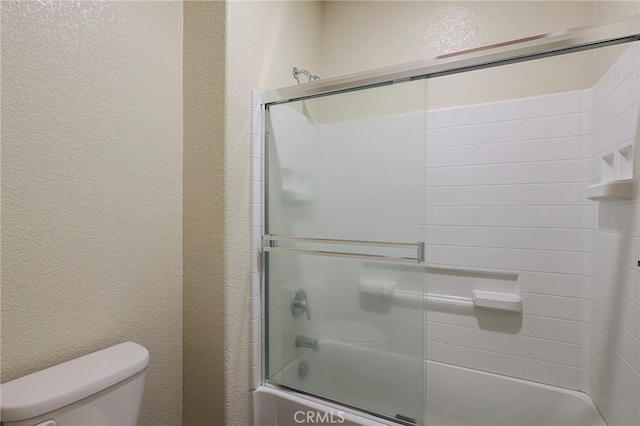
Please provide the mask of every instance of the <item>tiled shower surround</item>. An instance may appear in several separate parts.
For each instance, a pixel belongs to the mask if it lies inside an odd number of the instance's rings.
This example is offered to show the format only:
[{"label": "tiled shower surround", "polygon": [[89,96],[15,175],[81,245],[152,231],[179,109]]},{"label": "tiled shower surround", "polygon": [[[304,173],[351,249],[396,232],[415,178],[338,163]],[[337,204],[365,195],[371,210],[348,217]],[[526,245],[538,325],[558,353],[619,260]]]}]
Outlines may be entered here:
[{"label": "tiled shower surround", "polygon": [[[640,43],[634,43],[593,88],[579,91],[429,111],[426,120],[426,201],[409,188],[395,194],[394,206],[408,206],[401,219],[404,231],[424,234],[423,217],[409,206],[426,205],[427,264],[446,268],[512,272],[519,277],[513,288],[523,296],[523,314],[503,313],[461,308],[431,308],[427,309],[425,358],[588,392],[609,425],[640,425],[640,208],[640,149]],[[631,143],[635,146],[635,200],[626,202],[597,202],[586,199],[586,187],[601,180],[601,155]],[[315,137],[331,135],[333,155],[340,156],[340,148],[362,128],[362,122],[310,125],[304,116],[289,110],[287,126],[312,129]],[[255,247],[252,258],[257,260],[262,221],[262,130],[256,125],[253,138],[254,173],[253,231]],[[373,155],[389,143],[388,134],[398,134],[407,128],[408,115],[370,120],[370,128],[381,130],[368,132],[366,155]],[[259,385],[261,361],[259,265],[254,260],[253,271],[252,347],[253,387]],[[363,205],[355,217],[332,217],[330,207],[323,210],[326,222],[344,222],[344,227],[379,230],[381,240],[390,217],[384,212],[359,222],[367,207]],[[376,323],[375,316],[394,315],[400,318],[413,308],[403,307],[384,313],[361,312],[362,318]],[[334,290],[327,278],[323,301],[327,309],[339,309],[328,302]],[[338,167],[330,171],[338,183],[348,170]],[[355,295],[342,298],[358,311]],[[257,95],[254,102],[256,123],[261,119]],[[314,309],[319,314],[325,306]]]}]

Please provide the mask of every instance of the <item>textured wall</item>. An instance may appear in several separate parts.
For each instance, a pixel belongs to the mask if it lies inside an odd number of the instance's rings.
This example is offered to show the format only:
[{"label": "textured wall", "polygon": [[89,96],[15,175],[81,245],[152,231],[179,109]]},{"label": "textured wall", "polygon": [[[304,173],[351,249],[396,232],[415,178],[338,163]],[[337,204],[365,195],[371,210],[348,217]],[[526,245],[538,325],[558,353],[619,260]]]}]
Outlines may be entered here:
[{"label": "textured wall", "polygon": [[[594,3],[577,1],[539,2],[502,1],[498,2],[454,1],[448,2],[396,2],[392,1],[356,2],[325,1],[322,54],[324,78],[427,58],[562,29],[588,24],[594,22]],[[502,67],[450,77],[441,77],[429,81],[428,93],[429,108],[437,108],[502,100],[586,88],[594,84],[592,53],[578,53],[562,59],[537,61],[525,67]],[[576,64],[571,75],[564,72],[568,64]],[[502,81],[500,89],[487,82]]]},{"label": "textured wall", "polygon": [[427,58],[538,34],[590,23],[594,21],[594,3],[589,1],[529,2],[506,1],[502,2],[450,1],[417,2],[391,1],[353,2],[327,1],[325,5],[323,40],[323,77],[329,77]]},{"label": "textured wall", "polygon": [[[496,1],[429,1],[425,2],[391,1],[353,2],[325,1],[324,26],[322,43],[323,77],[327,78],[426,58],[592,23],[640,14],[640,4],[637,0],[625,1],[598,0],[594,1]],[[607,51],[578,53],[563,57],[529,63],[527,67],[498,67],[478,74],[473,72],[455,77],[443,77],[431,80],[428,88],[430,109],[547,94],[590,87],[607,71],[625,49],[621,47]],[[499,88],[491,87],[485,82],[499,80],[504,84]],[[569,66],[573,73],[565,73]]]},{"label": "textured wall", "polygon": [[224,302],[225,289],[224,282],[224,105],[225,3],[218,1],[186,1],[184,5],[184,232],[184,398],[183,423],[187,425],[210,425],[212,419],[224,419],[225,399],[225,339],[224,318],[227,313]]},{"label": "textured wall", "polygon": [[249,424],[249,307],[250,293],[249,282],[250,260],[250,203],[251,89],[265,90],[295,84],[290,70],[295,66],[317,73],[320,68],[320,39],[322,3],[313,1],[293,2],[254,2],[232,1],[227,4],[225,111],[224,184],[224,250],[225,310],[224,323],[226,339],[225,346],[226,419],[229,424],[238,425]]},{"label": "textured wall", "polygon": [[132,339],[148,348],[151,355],[141,425],[180,425],[181,405],[182,311],[182,5],[178,2],[2,2],[2,378],[3,382],[120,342]]}]

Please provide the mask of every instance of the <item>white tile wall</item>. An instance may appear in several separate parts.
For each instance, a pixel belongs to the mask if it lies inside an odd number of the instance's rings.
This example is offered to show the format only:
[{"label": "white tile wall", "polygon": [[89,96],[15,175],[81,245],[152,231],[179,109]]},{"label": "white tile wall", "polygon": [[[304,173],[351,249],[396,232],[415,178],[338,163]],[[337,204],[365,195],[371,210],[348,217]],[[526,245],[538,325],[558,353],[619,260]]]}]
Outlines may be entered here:
[{"label": "white tile wall", "polygon": [[260,237],[263,233],[264,227],[264,206],[263,202],[264,186],[263,166],[264,162],[264,119],[263,96],[262,92],[253,90],[251,94],[252,112],[251,154],[252,158],[251,189],[251,221],[252,243],[250,277],[250,345],[249,361],[250,365],[250,389],[256,389],[262,382],[264,372],[264,324],[263,303],[264,295],[262,284],[260,257]]},{"label": "white tile wall", "polygon": [[[585,186],[599,180],[599,155],[622,144],[637,141],[640,124],[640,72],[638,68],[639,47],[636,42],[593,89],[518,100],[524,105],[524,131],[521,125],[522,109],[516,107],[512,116],[499,114],[514,105],[513,101],[464,107],[466,116],[475,108],[478,126],[469,126],[456,120],[455,109],[429,112],[429,132],[441,135],[474,135],[463,143],[470,155],[459,155],[445,138],[427,139],[429,163],[428,184],[428,244],[429,261],[453,266],[508,269],[518,271],[524,277],[524,313],[521,328],[515,333],[497,335],[524,339],[522,345],[507,345],[506,338],[498,339],[502,344],[484,346],[475,339],[476,357],[461,357],[468,366],[591,392],[610,424],[640,424],[640,339],[640,288],[638,223],[640,219],[638,197],[635,202],[598,205],[585,199]],[[437,335],[427,335],[430,344],[435,342],[437,350],[428,351],[428,357],[454,363],[457,347],[467,348],[466,338],[459,329],[444,341]],[[448,324],[452,317],[431,313],[427,323]],[[456,220],[457,205],[465,205],[465,220]],[[640,175],[639,153],[636,147],[635,177]],[[475,256],[461,250],[461,245],[474,250]],[[466,325],[480,332],[481,323]]]},{"label": "white tile wall", "polygon": [[[638,139],[640,116],[640,43],[635,43],[593,89],[429,112],[426,125],[427,167],[427,261],[441,266],[512,271],[521,275],[525,309],[522,315],[471,313],[453,310],[428,310],[426,320],[427,358],[589,392],[609,424],[640,425],[640,270],[637,265],[640,253],[640,184],[634,202],[598,204],[585,199],[586,186],[600,179],[598,155],[621,144],[636,141],[635,177],[640,176],[640,146]],[[360,230],[364,240],[372,229],[379,231],[386,222],[394,221],[400,211],[377,212],[369,207],[358,210],[354,216],[340,219],[334,214],[345,214],[336,208],[321,212],[337,229]],[[401,183],[397,173],[370,173],[358,170],[360,184],[372,188],[388,185],[389,180]],[[365,150],[361,141],[342,147],[350,155],[372,156],[377,152],[374,132],[369,132]],[[417,208],[417,215],[407,215],[401,220],[409,232],[422,232],[409,225],[423,223]],[[363,194],[334,187],[336,200],[352,199]],[[354,171],[338,161],[334,172],[353,180]],[[387,133],[401,134],[403,125],[387,121],[383,127]],[[405,196],[413,198],[419,208],[424,200],[409,191]],[[259,365],[256,346],[252,346],[252,365]],[[254,194],[254,210],[262,201],[260,194]],[[399,193],[397,203],[410,203]],[[251,215],[256,221],[262,220],[257,210]],[[254,189],[260,190],[260,181],[254,178]],[[261,145],[254,140],[254,157]],[[323,131],[336,133],[329,123]],[[256,295],[260,285],[252,280]],[[411,163],[420,168],[420,157]]]},{"label": "white tile wall", "polygon": [[[620,203],[594,203],[583,198],[581,209],[582,221],[583,307],[581,366],[581,389],[591,395],[609,425],[640,425],[640,301],[637,296],[640,286],[639,252],[640,236],[637,229],[640,222],[640,200],[636,195],[635,201]],[[635,43],[592,89],[585,91],[582,113],[583,120],[591,120],[591,126],[583,126],[582,134],[590,134],[591,149],[582,151],[582,188],[600,180],[600,155],[621,144],[634,142],[636,150],[635,165],[635,177],[640,176],[640,163],[638,154],[640,126],[640,73],[639,69],[640,43]]]},{"label": "white tile wall", "polygon": [[[580,181],[582,92],[571,92],[554,95],[465,107],[467,116],[475,109],[477,126],[469,126],[456,120],[455,109],[449,109],[450,118],[443,119],[444,111],[429,111],[428,121],[433,135],[468,135],[461,144],[468,155],[460,155],[445,136],[427,141],[429,163],[428,198],[430,205],[428,217],[428,261],[446,266],[516,271],[521,275],[524,289],[524,314],[518,319],[497,312],[492,322],[477,314],[455,333],[447,333],[446,339],[427,333],[428,358],[452,363],[461,347],[468,347],[469,343],[462,330],[481,332],[483,337],[493,336],[498,343],[484,345],[476,333],[474,356],[463,357],[466,366],[577,389],[580,385],[579,365],[580,299]],[[446,325],[454,318],[469,313],[428,311],[427,328],[432,331],[433,324]],[[507,331],[501,328],[503,323],[520,321]],[[428,350],[434,342],[438,350]]]}]

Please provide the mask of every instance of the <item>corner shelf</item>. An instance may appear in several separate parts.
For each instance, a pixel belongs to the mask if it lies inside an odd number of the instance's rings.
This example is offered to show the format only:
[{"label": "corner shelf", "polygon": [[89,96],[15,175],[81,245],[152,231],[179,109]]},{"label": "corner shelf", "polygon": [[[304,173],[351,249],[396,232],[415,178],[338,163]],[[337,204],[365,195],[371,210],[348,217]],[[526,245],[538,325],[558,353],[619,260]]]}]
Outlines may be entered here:
[{"label": "corner shelf", "polygon": [[596,201],[627,201],[633,199],[633,179],[627,179],[625,180],[619,180],[599,183],[591,185],[587,187],[587,198]]},{"label": "corner shelf", "polygon": [[588,199],[601,202],[611,202],[632,200],[634,196],[633,184],[634,156],[634,147],[632,143],[605,153],[601,157],[601,182],[588,186],[586,193]]}]

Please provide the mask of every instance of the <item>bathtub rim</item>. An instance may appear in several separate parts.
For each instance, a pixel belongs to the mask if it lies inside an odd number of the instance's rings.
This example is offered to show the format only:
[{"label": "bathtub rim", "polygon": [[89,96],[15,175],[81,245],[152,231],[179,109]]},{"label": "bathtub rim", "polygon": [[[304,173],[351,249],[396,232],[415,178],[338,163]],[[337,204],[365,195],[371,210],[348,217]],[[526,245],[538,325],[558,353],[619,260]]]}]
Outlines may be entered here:
[{"label": "bathtub rim", "polygon": [[[500,378],[511,382],[518,383],[559,393],[567,394],[582,400],[587,403],[604,419],[604,417],[590,395],[585,392],[553,385],[542,383],[527,379],[514,377],[493,372],[485,371],[453,364],[449,364],[444,362],[431,360],[425,360],[425,364],[433,363],[448,368],[459,370],[466,370],[484,376],[497,376]],[[424,377],[426,382],[428,374]]]},{"label": "bathtub rim", "polygon": [[[341,411],[349,415],[344,419],[355,421],[372,421],[377,422],[372,426],[415,426],[422,423],[414,423],[379,414],[365,409],[313,394],[294,387],[280,384],[271,380],[266,380],[259,387],[252,391],[252,395],[257,392],[265,392],[271,394],[286,395],[288,399],[297,402],[301,399],[306,403],[314,405],[313,409],[323,409],[321,408],[316,408],[315,405],[331,409]],[[372,423],[365,423],[368,425]]]},{"label": "bathtub rim", "polygon": [[[253,399],[255,392],[262,392],[282,397],[301,404],[309,404],[311,409],[329,411],[326,409],[341,411],[348,415],[347,419],[353,421],[372,421],[381,426],[416,426],[416,424],[376,413],[365,409],[313,394],[293,386],[284,385],[272,380],[267,379],[251,393]],[[566,394],[581,400],[589,405],[591,409],[599,415],[604,422],[604,417],[589,394],[581,391],[499,374],[431,360],[425,360],[425,368],[429,363],[444,368],[467,371],[484,376],[495,377],[514,383],[522,384],[553,392]],[[426,411],[426,398],[424,409]]]}]

